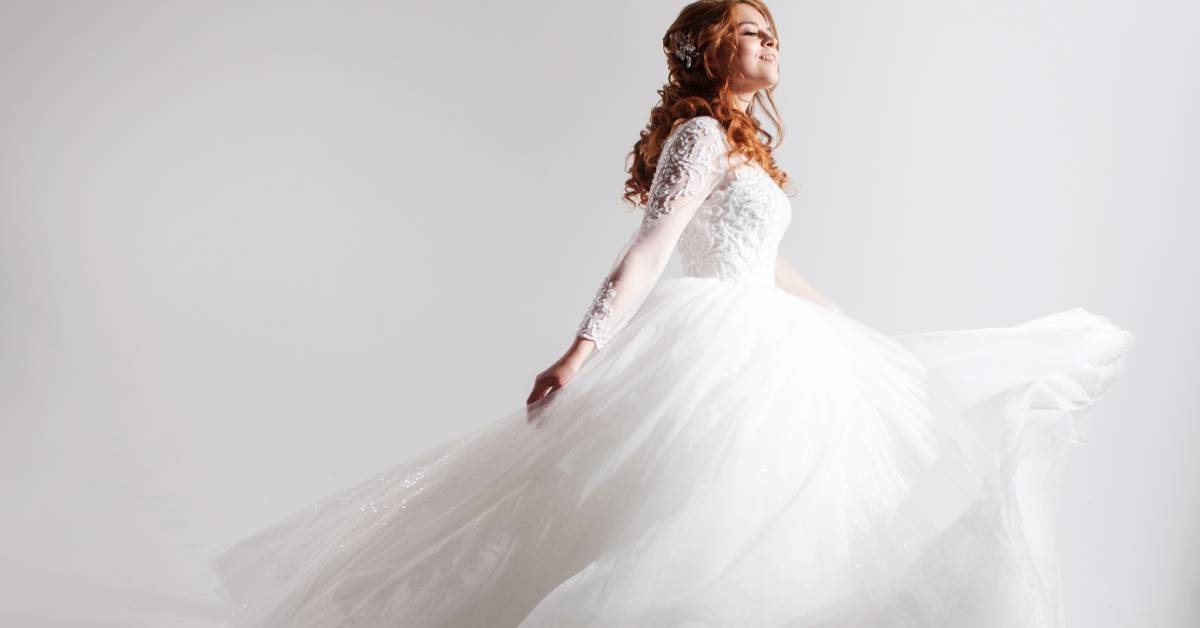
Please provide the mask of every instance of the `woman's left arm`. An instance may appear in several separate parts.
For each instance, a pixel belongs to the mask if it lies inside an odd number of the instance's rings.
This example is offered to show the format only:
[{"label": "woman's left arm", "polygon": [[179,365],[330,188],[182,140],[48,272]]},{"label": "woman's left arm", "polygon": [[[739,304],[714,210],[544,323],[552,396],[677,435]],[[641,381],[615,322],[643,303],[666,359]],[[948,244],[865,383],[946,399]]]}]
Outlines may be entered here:
[{"label": "woman's left arm", "polygon": [[776,266],[775,282],[778,287],[791,294],[814,302],[821,306],[840,312],[840,308],[826,297],[809,282],[797,268],[781,255],[777,255]]}]

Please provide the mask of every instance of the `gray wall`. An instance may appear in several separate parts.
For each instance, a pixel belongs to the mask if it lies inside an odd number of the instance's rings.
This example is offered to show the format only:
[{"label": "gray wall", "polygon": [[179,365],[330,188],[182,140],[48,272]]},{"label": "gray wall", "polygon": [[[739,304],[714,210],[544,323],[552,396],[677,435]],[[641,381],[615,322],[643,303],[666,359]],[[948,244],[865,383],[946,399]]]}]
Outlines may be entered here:
[{"label": "gray wall", "polygon": [[[625,160],[665,74],[658,39],[682,3],[531,1],[515,3],[7,2],[0,4],[0,297],[0,624],[28,626],[207,626],[217,611],[207,561],[226,545],[290,512],[521,405],[535,374],[559,356],[635,219],[619,201]],[[1082,305],[1139,335],[1122,380],[1095,409],[1090,443],[1071,455],[1061,518],[1068,611],[1075,627],[1198,626],[1200,478],[1193,453],[1200,438],[1196,312],[1199,154],[1197,5],[1182,0],[849,2],[775,2],[784,55],[779,99],[788,131],[777,158],[801,186],[784,252],[848,313],[888,333],[1008,325]]]}]

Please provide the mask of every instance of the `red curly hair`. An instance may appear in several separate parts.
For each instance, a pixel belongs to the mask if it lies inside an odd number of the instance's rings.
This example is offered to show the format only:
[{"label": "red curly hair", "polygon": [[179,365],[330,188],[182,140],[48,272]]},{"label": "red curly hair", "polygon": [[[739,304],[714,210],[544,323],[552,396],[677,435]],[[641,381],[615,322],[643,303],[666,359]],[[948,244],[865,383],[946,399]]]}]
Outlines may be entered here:
[{"label": "red curly hair", "polygon": [[[739,43],[734,7],[741,2],[757,9],[769,22],[778,46],[778,30],[772,15],[761,0],[698,0],[685,6],[663,36],[663,47],[668,63],[668,81],[658,92],[661,98],[650,114],[650,120],[631,152],[632,162],[626,169],[630,176],[625,185],[624,200],[636,206],[646,205],[655,168],[665,140],[677,125],[691,118],[703,115],[711,116],[721,122],[731,147],[730,156],[740,154],[759,164],[782,189],[790,182],[789,175],[776,165],[772,153],[783,141],[782,125],[772,96],[773,87],[756,92],[745,112],[738,109],[730,81],[734,73]],[[675,54],[673,39],[679,32],[689,37],[699,51],[699,62],[689,69]],[[771,147],[772,135],[762,128],[754,114],[756,106],[761,104],[779,133],[779,143]]]}]

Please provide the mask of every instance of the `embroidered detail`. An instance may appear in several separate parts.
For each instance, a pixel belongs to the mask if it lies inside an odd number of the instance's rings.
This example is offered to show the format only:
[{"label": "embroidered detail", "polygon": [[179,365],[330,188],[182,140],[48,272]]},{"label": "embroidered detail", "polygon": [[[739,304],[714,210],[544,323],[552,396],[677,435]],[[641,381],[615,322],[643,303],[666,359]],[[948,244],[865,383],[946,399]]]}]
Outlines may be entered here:
[{"label": "embroidered detail", "polygon": [[612,312],[611,303],[616,294],[613,280],[609,277],[597,292],[590,307],[580,324],[577,332],[577,336],[593,340],[597,349],[603,348],[611,338],[611,331],[607,324]]},{"label": "embroidered detail", "polygon": [[727,151],[723,127],[714,117],[700,116],[681,123],[666,141],[658,160],[652,181],[645,215],[648,222],[652,222],[671,212],[680,201],[686,201],[695,196],[707,177],[711,177],[718,158]]},{"label": "embroidered detail", "polygon": [[791,221],[791,206],[788,197],[757,163],[748,163],[735,168],[727,182],[713,190],[684,230],[677,245],[686,276],[713,277],[736,283],[749,283],[769,286],[775,284],[775,261],[782,238]]},{"label": "embroidered detail", "polygon": [[[631,258],[628,253],[619,263],[632,259],[642,264],[669,257],[671,246],[679,252],[685,276],[714,278],[733,283],[775,286],[775,261],[782,237],[792,218],[789,197],[757,162],[739,162],[728,155],[729,146],[722,123],[709,116],[698,116],[678,124],[664,143],[652,180],[642,221],[630,247],[638,247],[638,255]],[[600,349],[619,331],[617,323],[634,315],[629,309],[647,295],[659,277],[645,272],[610,272],[580,324],[576,336],[593,340]],[[614,309],[613,299],[619,291],[622,297]]]}]

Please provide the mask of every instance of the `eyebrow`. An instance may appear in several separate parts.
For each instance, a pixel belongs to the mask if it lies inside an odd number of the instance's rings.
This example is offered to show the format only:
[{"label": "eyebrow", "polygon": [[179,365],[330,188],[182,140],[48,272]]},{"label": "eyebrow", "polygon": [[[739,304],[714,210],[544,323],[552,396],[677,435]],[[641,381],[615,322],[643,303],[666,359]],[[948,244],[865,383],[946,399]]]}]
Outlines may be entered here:
[{"label": "eyebrow", "polygon": [[771,28],[767,27],[760,27],[756,21],[743,21],[738,24],[739,26],[747,24],[753,25],[764,30],[768,31],[774,37],[774,32]]}]

